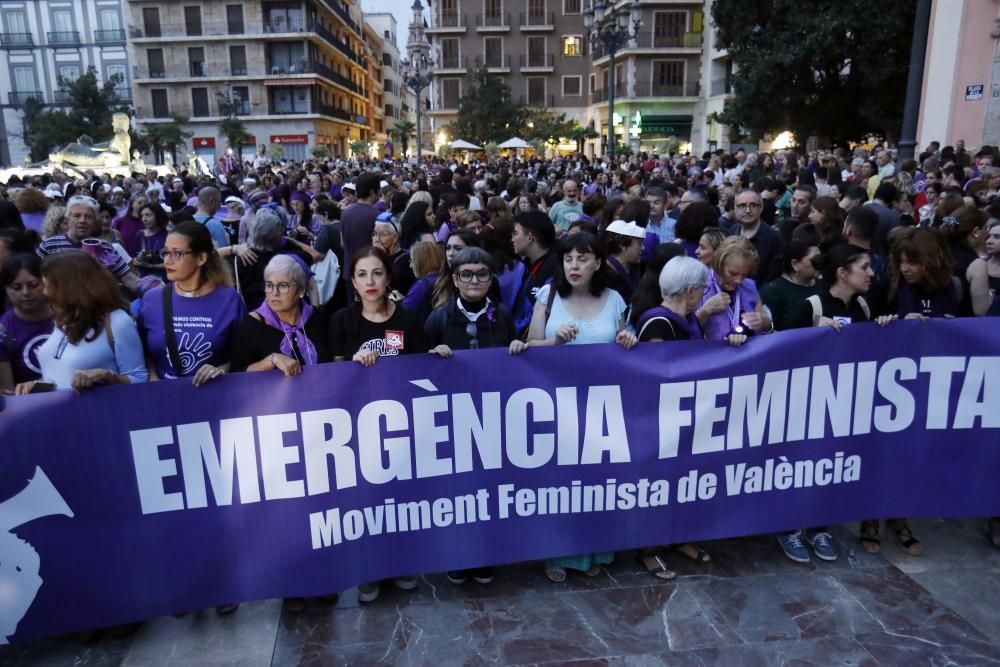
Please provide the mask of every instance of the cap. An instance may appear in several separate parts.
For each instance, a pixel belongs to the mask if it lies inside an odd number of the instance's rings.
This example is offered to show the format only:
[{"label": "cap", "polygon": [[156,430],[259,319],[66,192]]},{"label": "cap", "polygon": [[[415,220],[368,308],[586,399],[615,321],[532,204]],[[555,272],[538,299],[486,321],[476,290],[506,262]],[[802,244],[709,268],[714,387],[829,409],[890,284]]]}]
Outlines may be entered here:
[{"label": "cap", "polygon": [[385,180],[381,180],[380,183],[380,189],[385,188],[390,186],[389,182]]},{"label": "cap", "polygon": [[342,185],[341,189],[344,190],[349,190],[357,192],[356,191],[356,187],[354,183],[352,182],[347,182]]},{"label": "cap", "polygon": [[633,221],[627,222],[620,219],[610,223],[606,229],[607,233],[608,232],[640,239],[645,239],[645,228],[639,226]]},{"label": "cap", "polygon": [[224,204],[229,205],[227,204],[233,203],[237,204],[244,205],[244,201],[240,198],[235,196],[229,196],[224,200]]},{"label": "cap", "polygon": [[114,194],[115,193],[124,193],[124,189],[120,186],[116,186],[110,191]]}]

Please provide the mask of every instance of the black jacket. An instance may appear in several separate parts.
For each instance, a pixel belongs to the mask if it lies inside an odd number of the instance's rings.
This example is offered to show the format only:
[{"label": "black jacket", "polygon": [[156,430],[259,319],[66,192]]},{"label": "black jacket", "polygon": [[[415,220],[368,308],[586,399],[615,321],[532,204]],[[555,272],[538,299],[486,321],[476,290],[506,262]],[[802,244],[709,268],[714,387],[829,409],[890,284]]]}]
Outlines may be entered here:
[{"label": "black jacket", "polygon": [[506,347],[516,336],[513,318],[505,306],[494,301],[486,313],[480,315],[475,324],[475,337],[470,336],[468,317],[457,308],[457,298],[453,298],[432,312],[425,324],[425,331],[429,348],[444,344],[455,350],[471,349],[474,339],[478,348]]}]

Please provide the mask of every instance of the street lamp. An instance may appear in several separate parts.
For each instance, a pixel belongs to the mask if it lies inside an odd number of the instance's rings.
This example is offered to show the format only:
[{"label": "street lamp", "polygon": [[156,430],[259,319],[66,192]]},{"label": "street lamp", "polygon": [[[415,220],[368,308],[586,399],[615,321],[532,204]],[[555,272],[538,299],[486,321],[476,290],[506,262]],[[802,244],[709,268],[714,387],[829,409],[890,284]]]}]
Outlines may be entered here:
[{"label": "street lamp", "polygon": [[432,80],[431,73],[433,63],[427,55],[423,53],[415,54],[410,58],[404,59],[401,63],[404,69],[403,80],[406,87],[414,92],[416,99],[416,134],[417,156],[418,162],[422,157],[422,128],[421,123],[422,113],[421,94],[422,90],[430,85]]},{"label": "street lamp", "polygon": [[593,51],[597,46],[603,46],[609,57],[608,120],[608,147],[607,152],[610,159],[614,160],[615,146],[614,125],[613,121],[616,83],[615,60],[616,52],[623,47],[636,36],[642,24],[640,0],[634,0],[630,2],[615,2],[615,0],[592,0],[591,4],[583,13],[583,21]]}]

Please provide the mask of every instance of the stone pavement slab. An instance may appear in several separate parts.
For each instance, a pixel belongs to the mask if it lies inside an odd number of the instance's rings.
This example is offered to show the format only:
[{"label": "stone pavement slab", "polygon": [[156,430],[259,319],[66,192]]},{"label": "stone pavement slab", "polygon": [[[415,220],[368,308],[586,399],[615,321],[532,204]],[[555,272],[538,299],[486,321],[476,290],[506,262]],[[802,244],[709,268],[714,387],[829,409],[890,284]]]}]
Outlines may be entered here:
[{"label": "stone pavement slab", "polygon": [[703,544],[714,560],[699,564],[671,550],[664,555],[679,577],[669,582],[650,577],[633,552],[623,552],[595,578],[572,572],[565,583],[556,585],[545,580],[540,562],[498,567],[494,583],[450,585],[443,574],[424,574],[416,591],[403,592],[386,583],[377,602],[361,605],[355,588],[344,592],[335,604],[313,600],[297,614],[277,600],[245,604],[229,617],[218,617],[213,610],[150,621],[88,645],[74,635],[0,649],[0,665],[89,665],[134,667],[142,665],[263,666],[389,665],[447,667],[453,665],[607,665],[611,666],[698,665],[750,667],[756,665],[983,665],[1000,663],[1000,619],[995,602],[1000,594],[1000,552],[987,545],[981,521],[912,521],[914,532],[926,544],[926,555],[914,558],[901,550],[891,534],[884,534],[881,554],[869,555],[857,546],[857,524],[834,527],[831,532],[841,556],[835,563],[794,564],[785,558],[772,535]]}]

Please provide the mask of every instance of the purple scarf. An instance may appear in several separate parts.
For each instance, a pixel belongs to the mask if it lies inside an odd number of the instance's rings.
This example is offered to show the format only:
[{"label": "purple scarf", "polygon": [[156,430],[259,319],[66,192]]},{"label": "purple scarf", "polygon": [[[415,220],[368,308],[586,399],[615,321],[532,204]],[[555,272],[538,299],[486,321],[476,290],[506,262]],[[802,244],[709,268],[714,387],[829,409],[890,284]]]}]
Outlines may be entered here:
[{"label": "purple scarf", "polygon": [[295,338],[296,345],[302,356],[301,362],[303,366],[318,364],[318,355],[314,344],[309,340],[304,331],[304,327],[313,313],[313,307],[305,301],[301,301],[301,312],[298,322],[294,326],[286,323],[277,316],[265,300],[259,308],[254,311],[261,316],[266,324],[283,332],[284,335],[279,347],[281,353],[294,359],[297,358],[292,347],[292,338]]}]

